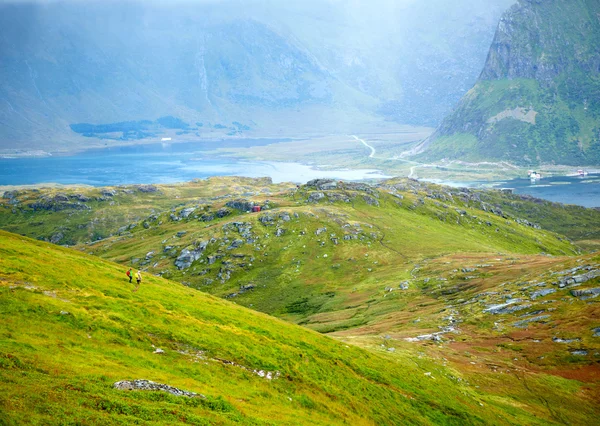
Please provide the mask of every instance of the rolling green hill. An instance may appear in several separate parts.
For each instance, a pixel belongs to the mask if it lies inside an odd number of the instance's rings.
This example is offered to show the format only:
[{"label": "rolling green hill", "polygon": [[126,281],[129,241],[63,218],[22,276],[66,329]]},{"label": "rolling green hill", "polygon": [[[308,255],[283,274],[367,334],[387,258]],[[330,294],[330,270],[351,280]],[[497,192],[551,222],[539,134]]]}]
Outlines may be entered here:
[{"label": "rolling green hill", "polygon": [[422,144],[420,158],[437,160],[447,158],[471,161],[487,160],[506,161],[523,165],[545,164],[584,165],[600,165],[600,57],[597,47],[600,43],[600,4],[594,0],[580,0],[565,2],[559,0],[543,1],[521,0],[504,15],[500,22],[484,68],[478,81],[431,137]]},{"label": "rolling green hill", "polygon": [[[473,389],[452,383],[453,369],[437,366],[445,375],[432,380],[421,369],[430,367],[428,361],[410,362],[410,357],[398,359],[371,353],[167,281],[147,275],[137,292],[123,278],[121,267],[74,251],[0,232],[0,303],[1,307],[0,374],[0,404],[4,424],[269,424],[485,424],[491,422],[510,423],[512,418],[532,424],[544,422],[520,407],[508,407],[506,401],[488,400]],[[122,380],[147,380],[195,393],[196,397],[178,396],[155,390],[120,390],[113,385]]]},{"label": "rolling green hill", "polygon": [[[82,253],[2,232],[0,254],[2,383],[0,405],[14,424],[23,423],[29,411],[40,424],[55,416],[65,423],[88,417],[90,423],[162,422],[269,424],[587,424],[599,414],[594,402],[600,397],[599,336],[600,256],[585,254],[556,229],[576,240],[597,241],[599,211],[550,203],[497,191],[455,189],[404,179],[392,179],[375,186],[318,179],[303,186],[274,185],[267,179],[216,178],[187,184],[106,188],[55,188],[6,192],[0,206],[2,228],[75,246]],[[116,381],[144,379],[207,396],[198,401],[149,391],[124,392],[112,387]],[[145,280],[137,293],[124,275],[129,265],[142,270]],[[247,213],[253,204],[264,207],[260,213]],[[43,400],[30,390],[41,389]]]}]

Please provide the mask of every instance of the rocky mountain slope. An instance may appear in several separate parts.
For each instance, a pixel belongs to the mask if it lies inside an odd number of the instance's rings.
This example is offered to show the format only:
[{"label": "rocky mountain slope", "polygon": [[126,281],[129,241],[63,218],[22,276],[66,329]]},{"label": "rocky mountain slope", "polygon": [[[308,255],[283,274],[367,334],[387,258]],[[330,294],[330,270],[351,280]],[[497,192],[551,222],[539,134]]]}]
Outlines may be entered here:
[{"label": "rocky mountain slope", "polygon": [[[575,239],[598,238],[598,212],[494,191],[455,189],[404,179],[389,180],[376,186],[319,179],[304,186],[273,185],[268,179],[215,178],[187,184],[106,188],[67,188],[5,192],[1,205],[2,227],[71,244],[94,237],[102,240],[77,245],[78,250],[116,261],[121,265],[3,232],[0,262],[2,332],[10,338],[3,347],[1,405],[17,423],[23,419],[23,403],[41,422],[52,414],[66,420],[83,414],[100,422],[115,416],[125,422],[158,420],[165,409],[191,423],[203,415],[215,422],[333,423],[380,424],[405,420],[412,423],[587,424],[598,415],[600,338],[599,308],[600,260],[598,254],[584,254],[564,236],[551,231],[559,221],[574,217],[585,231],[561,227]],[[329,335],[332,340],[208,296],[206,292]],[[142,270],[146,280],[136,293],[124,275],[129,265]],[[193,403],[152,390],[173,391],[172,387],[207,397]],[[147,389],[124,393],[112,385],[126,379],[118,387]],[[42,403],[32,389],[44,389],[48,398]],[[96,360],[91,366],[81,362],[83,358]],[[259,204],[262,212],[246,213]]]},{"label": "rocky mountain slope", "polygon": [[483,159],[504,160],[523,165],[546,163],[574,165],[600,164],[600,54],[597,47],[600,42],[600,4],[593,0],[579,0],[570,2],[522,0],[502,17],[480,78],[436,131],[420,148],[425,151],[420,157],[429,159],[458,158],[474,161]]},{"label": "rocky mountain slope", "polygon": [[211,2],[186,2],[176,5],[124,1],[116,4],[73,2],[4,3],[0,5],[0,80],[0,149],[45,149],[53,151],[126,143],[134,140],[187,139],[263,134],[292,136],[314,132],[346,132],[387,119],[410,124],[431,125],[437,122],[472,84],[481,66],[498,17],[513,0],[494,0],[491,5],[471,0],[449,3],[436,0],[425,6],[418,2],[358,2],[351,7],[327,0],[300,2],[227,1]]}]

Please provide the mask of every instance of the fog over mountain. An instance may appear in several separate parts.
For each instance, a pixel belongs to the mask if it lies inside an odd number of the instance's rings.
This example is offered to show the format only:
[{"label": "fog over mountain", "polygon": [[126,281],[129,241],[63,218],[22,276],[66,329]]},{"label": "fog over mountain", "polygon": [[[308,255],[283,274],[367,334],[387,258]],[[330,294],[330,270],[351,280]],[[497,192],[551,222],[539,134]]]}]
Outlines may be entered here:
[{"label": "fog over mountain", "polygon": [[383,119],[405,124],[435,126],[477,79],[485,60],[499,18],[513,0],[403,1],[382,0],[370,1],[313,0],[288,2],[263,0],[188,1],[172,2],[3,1],[0,10],[0,149],[12,148],[62,150],[105,136],[111,131],[122,132],[121,140],[143,139],[157,134],[157,129],[168,128],[202,138],[207,127],[239,133],[250,129],[256,133],[290,135],[296,132],[345,132]]}]

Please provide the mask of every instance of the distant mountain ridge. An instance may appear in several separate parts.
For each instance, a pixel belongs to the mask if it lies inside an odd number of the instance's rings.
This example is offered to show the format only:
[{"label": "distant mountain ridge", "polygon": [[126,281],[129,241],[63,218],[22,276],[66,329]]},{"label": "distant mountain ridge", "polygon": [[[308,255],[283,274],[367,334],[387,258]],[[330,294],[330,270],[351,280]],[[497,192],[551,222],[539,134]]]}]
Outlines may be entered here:
[{"label": "distant mountain ridge", "polygon": [[500,22],[484,68],[478,81],[436,131],[422,146],[422,158],[431,159],[504,160],[519,164],[551,163],[577,165],[600,165],[600,49],[600,2],[593,0],[558,1],[522,0],[504,15]]},{"label": "distant mountain ridge", "polygon": [[[2,3],[0,7],[0,148],[67,150],[96,141],[71,130],[71,126],[86,123],[97,126],[172,117],[187,123],[205,123],[204,131],[196,131],[201,136],[215,126],[235,129],[235,121],[254,131],[288,135],[304,129],[320,132],[345,132],[363,124],[390,120],[406,124],[434,125],[472,83],[484,59],[497,17],[513,0],[495,0],[485,7],[472,0],[461,0],[450,5],[438,0],[431,0],[425,5],[408,1],[350,5],[325,0],[274,4],[262,1],[228,1],[169,4],[135,2],[103,3],[74,2]],[[135,134],[115,134],[101,141],[136,139]]]}]

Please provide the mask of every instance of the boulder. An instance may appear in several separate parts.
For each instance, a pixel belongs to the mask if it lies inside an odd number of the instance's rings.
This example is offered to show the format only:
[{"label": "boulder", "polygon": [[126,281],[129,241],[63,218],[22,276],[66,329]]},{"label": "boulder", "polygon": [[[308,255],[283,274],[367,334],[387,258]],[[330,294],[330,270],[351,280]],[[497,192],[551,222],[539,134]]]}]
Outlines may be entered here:
[{"label": "boulder", "polygon": [[191,246],[183,250],[178,257],[175,262],[175,266],[180,270],[187,269],[191,266],[193,262],[199,260],[202,254],[208,245],[208,241],[201,241],[197,247]]},{"label": "boulder", "polygon": [[583,299],[583,300],[597,297],[600,293],[600,288],[594,288],[590,289],[576,290],[571,290],[571,294],[576,297]]},{"label": "boulder", "polygon": [[60,232],[59,232],[55,234],[50,238],[50,242],[54,244],[58,244],[64,237],[64,235]]},{"label": "boulder", "polygon": [[244,245],[244,241],[240,239],[235,239],[227,249],[229,250],[236,249]]},{"label": "boulder", "polygon": [[157,187],[153,185],[139,185],[135,187],[139,192],[146,193],[154,193],[159,191]]},{"label": "boulder", "polygon": [[379,201],[372,197],[367,195],[363,195],[363,198],[365,202],[369,205],[375,206],[379,207]]},{"label": "boulder", "polygon": [[102,196],[107,197],[113,197],[116,195],[116,191],[108,189],[103,189],[101,192]]},{"label": "boulder", "polygon": [[204,222],[209,222],[213,220],[214,220],[214,215],[210,214],[203,214],[202,216],[201,214],[200,220]]},{"label": "boulder", "polygon": [[231,212],[229,209],[225,208],[221,208],[216,213],[216,215],[218,218],[222,218],[227,216],[231,214]]},{"label": "boulder", "polygon": [[308,202],[315,203],[325,198],[325,194],[321,192],[315,192],[311,194],[308,199]]},{"label": "boulder", "polygon": [[315,235],[317,235],[317,236],[323,233],[327,232],[327,228],[325,227],[321,228],[320,228],[315,231]]},{"label": "boulder", "polygon": [[15,198],[20,195],[19,191],[15,190],[11,190],[13,191],[5,191],[2,198],[6,199],[11,200]]},{"label": "boulder", "polygon": [[329,179],[315,179],[306,183],[306,187],[312,187],[321,190],[329,190],[336,189],[337,187],[337,182],[333,180]]},{"label": "boulder", "polygon": [[275,221],[275,217],[271,214],[270,214],[266,213],[268,214],[263,214],[260,216],[259,217],[259,221],[265,226],[269,226],[273,225]]},{"label": "boulder", "polygon": [[513,326],[519,328],[527,328],[527,327],[530,323],[537,322],[543,323],[547,322],[546,320],[550,318],[550,315],[540,315],[531,318],[513,323]]},{"label": "boulder", "polygon": [[71,198],[77,199],[79,201],[83,202],[87,202],[91,200],[90,198],[82,194],[78,194],[80,193],[72,195],[71,194]]},{"label": "boulder", "polygon": [[226,206],[237,210],[244,211],[251,211],[252,209],[255,205],[255,203],[246,199],[236,199],[238,200],[233,200],[226,203]]},{"label": "boulder", "polygon": [[179,218],[187,218],[193,213],[197,210],[196,209],[195,207],[189,207],[191,208],[186,208],[181,211],[179,216],[181,217]]},{"label": "boulder", "polygon": [[542,289],[531,293],[530,297],[534,300],[540,297],[547,296],[545,295],[551,294],[556,292],[556,289],[549,288],[547,289]]}]

